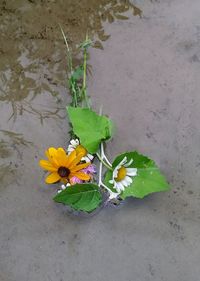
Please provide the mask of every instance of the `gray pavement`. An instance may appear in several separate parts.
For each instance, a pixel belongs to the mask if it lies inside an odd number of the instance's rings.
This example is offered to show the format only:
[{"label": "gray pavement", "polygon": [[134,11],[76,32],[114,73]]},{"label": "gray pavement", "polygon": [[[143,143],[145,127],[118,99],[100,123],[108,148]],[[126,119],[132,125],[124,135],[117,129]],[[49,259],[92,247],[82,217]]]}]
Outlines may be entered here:
[{"label": "gray pavement", "polygon": [[[200,281],[200,78],[200,0],[166,0],[157,2],[140,1],[136,3],[143,11],[143,17],[130,17],[129,21],[116,20],[111,24],[106,24],[104,31],[112,36],[103,43],[104,51],[96,49],[90,50],[93,75],[89,77],[89,91],[96,111],[102,104],[104,113],[109,115],[117,125],[116,137],[107,145],[108,156],[112,159],[117,153],[136,149],[154,159],[158,164],[172,186],[172,191],[151,195],[142,200],[131,199],[118,209],[106,208],[93,217],[87,218],[76,217],[67,213],[60,205],[56,205],[51,199],[56,188],[44,185],[44,175],[37,164],[45,149],[50,146],[66,146],[68,139],[67,134],[68,128],[63,109],[70,98],[66,96],[64,84],[56,86],[45,80],[50,89],[46,88],[29,104],[44,114],[44,108],[52,112],[41,124],[41,117],[30,108],[25,99],[15,102],[14,98],[2,100],[0,104],[1,115],[0,124],[2,136],[1,149],[0,220],[0,281],[159,281]],[[63,79],[64,67],[60,69],[55,67],[52,72],[57,82]],[[23,86],[16,91],[24,93],[33,89],[31,81],[24,81]],[[28,59],[25,51],[19,58],[24,69]],[[48,72],[38,64],[39,77]],[[8,121],[13,109],[13,103],[15,107],[16,118]],[[53,88],[58,95],[49,95]],[[25,109],[20,115],[20,105]],[[61,111],[55,113],[57,106]],[[32,75],[32,79],[41,79]],[[9,135],[7,131],[16,133]]]}]

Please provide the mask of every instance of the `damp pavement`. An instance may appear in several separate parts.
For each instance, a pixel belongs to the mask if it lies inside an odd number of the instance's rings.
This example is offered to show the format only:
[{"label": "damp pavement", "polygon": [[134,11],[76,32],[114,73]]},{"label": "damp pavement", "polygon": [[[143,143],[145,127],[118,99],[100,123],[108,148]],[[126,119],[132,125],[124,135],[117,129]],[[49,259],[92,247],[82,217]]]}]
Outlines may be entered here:
[{"label": "damp pavement", "polygon": [[[91,1],[89,6],[87,1],[1,1],[0,6],[0,141],[0,273],[0,281],[115,281],[198,281],[200,274],[200,132],[199,128],[200,112],[200,23],[199,19],[200,9],[199,0],[142,1],[128,2],[123,5],[117,1]],[[90,62],[92,74],[88,79],[89,92],[96,110],[103,104],[103,112],[112,118],[117,128],[115,137],[106,147],[110,159],[114,158],[118,153],[136,149],[156,160],[172,187],[170,192],[151,195],[142,200],[129,200],[118,208],[106,208],[92,217],[84,218],[70,215],[60,205],[56,205],[51,199],[55,192],[55,186],[45,186],[44,181],[44,174],[38,166],[38,160],[44,157],[44,150],[50,146],[66,146],[69,140],[65,107],[70,100],[66,87],[65,47],[57,23],[60,23],[69,35],[71,45],[77,45],[87,30],[97,46],[90,50]],[[78,61],[78,55],[74,53],[74,58]]]}]

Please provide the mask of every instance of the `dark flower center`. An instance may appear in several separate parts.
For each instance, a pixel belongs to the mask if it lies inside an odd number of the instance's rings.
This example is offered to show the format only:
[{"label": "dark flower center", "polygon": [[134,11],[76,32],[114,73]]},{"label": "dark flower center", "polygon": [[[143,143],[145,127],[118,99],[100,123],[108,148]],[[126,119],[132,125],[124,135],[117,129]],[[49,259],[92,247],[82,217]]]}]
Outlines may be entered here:
[{"label": "dark flower center", "polygon": [[58,171],[58,175],[59,173],[60,177],[67,178],[69,176],[70,172],[70,170],[68,168],[64,167],[59,167]]}]

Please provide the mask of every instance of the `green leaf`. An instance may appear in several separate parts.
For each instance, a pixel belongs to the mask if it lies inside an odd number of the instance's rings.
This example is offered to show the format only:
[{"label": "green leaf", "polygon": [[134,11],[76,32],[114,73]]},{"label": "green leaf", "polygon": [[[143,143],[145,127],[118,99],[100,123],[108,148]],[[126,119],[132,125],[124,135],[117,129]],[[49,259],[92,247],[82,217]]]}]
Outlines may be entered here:
[{"label": "green leaf", "polygon": [[78,184],[71,186],[66,188],[66,189],[59,193],[53,198],[55,202],[62,203],[69,206],[74,209],[77,210],[81,211],[90,212],[94,210],[99,206],[102,201],[102,196],[97,185],[93,184]]},{"label": "green leaf", "polygon": [[[142,198],[147,195],[155,192],[166,191],[170,189],[169,185],[157,166],[154,161],[145,156],[140,154],[136,151],[132,152],[128,152],[120,155],[114,160],[113,165],[113,169],[123,160],[126,155],[128,162],[133,158],[133,163],[128,167],[133,168],[137,168],[137,176],[132,177],[133,181],[131,185],[125,188],[125,189],[120,195],[121,198],[124,199],[127,197],[132,196],[138,198]],[[112,171],[107,171],[105,178],[105,184],[114,191],[113,186],[109,182],[112,178]]]},{"label": "green leaf", "polygon": [[82,145],[86,148],[88,152],[92,154],[96,153],[102,140],[106,140],[112,137],[113,127],[111,120],[105,116],[101,116],[97,114],[93,111],[88,108],[84,108],[76,107],[78,108],[71,107],[67,107],[67,111],[69,116],[70,121],[72,124],[73,130],[75,134],[79,138]]},{"label": "green leaf", "polygon": [[76,80],[76,81],[83,77],[83,66],[81,65],[82,66],[78,66],[73,72],[71,76],[71,79]]}]

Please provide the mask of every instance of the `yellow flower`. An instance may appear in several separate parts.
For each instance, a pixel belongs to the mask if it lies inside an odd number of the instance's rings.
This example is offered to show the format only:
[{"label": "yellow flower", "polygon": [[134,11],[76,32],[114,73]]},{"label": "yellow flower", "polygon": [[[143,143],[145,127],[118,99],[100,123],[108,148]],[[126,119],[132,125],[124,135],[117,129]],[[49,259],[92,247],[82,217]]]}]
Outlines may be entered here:
[{"label": "yellow flower", "polygon": [[63,148],[58,148],[58,149],[51,147],[47,150],[46,149],[45,155],[47,156],[48,160],[40,160],[39,165],[45,170],[49,171],[51,173],[45,178],[46,183],[51,184],[60,181],[60,180],[65,183],[70,182],[71,178],[75,176],[81,180],[86,180],[86,181],[90,179],[90,175],[87,174],[81,171],[83,169],[90,165],[92,163],[88,163],[80,164],[80,161],[83,156],[82,153],[77,154],[75,150],[68,155],[66,153]]}]

